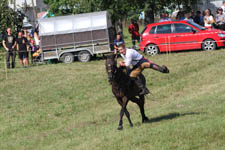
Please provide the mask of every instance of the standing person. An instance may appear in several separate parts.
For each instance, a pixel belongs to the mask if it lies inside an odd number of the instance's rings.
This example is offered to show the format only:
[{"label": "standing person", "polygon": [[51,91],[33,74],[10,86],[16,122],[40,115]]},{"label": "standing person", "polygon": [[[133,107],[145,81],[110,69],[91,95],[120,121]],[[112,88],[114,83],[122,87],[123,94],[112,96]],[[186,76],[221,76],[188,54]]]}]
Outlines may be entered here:
[{"label": "standing person", "polygon": [[18,34],[18,38],[16,39],[17,49],[20,61],[22,67],[24,67],[25,64],[28,68],[29,67],[28,58],[28,51],[29,47],[27,39],[24,37],[22,32],[21,30]]},{"label": "standing person", "polygon": [[37,51],[37,48],[35,44],[34,45],[34,41],[32,38],[30,41],[30,51],[31,61],[32,65],[34,62],[34,58],[33,54]]},{"label": "standing person", "polygon": [[120,66],[127,67],[129,67],[131,64],[133,67],[129,75],[131,78],[136,84],[140,89],[140,95],[144,95],[149,93],[149,91],[146,87],[141,81],[137,79],[137,77],[144,69],[149,68],[156,70],[163,73],[169,73],[169,71],[167,67],[165,66],[160,67],[160,66],[151,62],[146,59],[139,53],[133,49],[128,49],[124,46],[126,45],[119,45],[118,49],[123,59],[124,60],[120,62]]},{"label": "standing person", "polygon": [[6,59],[7,67],[9,70],[10,66],[10,55],[12,58],[12,68],[15,68],[15,64],[16,52],[15,50],[16,44],[14,36],[11,33],[11,28],[8,28],[7,31],[7,35],[4,37],[3,42],[3,47],[5,48],[6,52]]},{"label": "standing person", "polygon": [[204,20],[201,14],[201,11],[197,11],[196,14],[196,16],[194,18],[194,22],[202,26],[204,26]]},{"label": "standing person", "polygon": [[38,34],[38,30],[36,29],[35,29],[34,33],[34,37],[35,45],[38,47],[36,48],[40,48],[40,39]]},{"label": "standing person", "polygon": [[225,1],[223,1],[223,5],[221,7],[223,10],[223,14],[225,14]]},{"label": "standing person", "polygon": [[183,11],[179,11],[177,14],[176,19],[177,21],[184,20],[185,19]]},{"label": "standing person", "polygon": [[183,19],[191,22],[193,22],[193,18],[192,20],[191,15],[190,13],[186,13],[185,15],[185,19]]},{"label": "standing person", "polygon": [[208,9],[207,8],[204,12],[204,26],[207,28],[212,28],[214,23],[215,23],[214,17],[212,15],[210,10]]},{"label": "standing person", "polygon": [[114,41],[114,53],[117,54],[117,50],[119,45],[124,44],[124,41],[119,32],[116,34],[116,39]]},{"label": "standing person", "polygon": [[225,14],[223,14],[223,9],[222,8],[218,8],[217,11],[216,18],[215,16],[215,21],[217,26],[216,26],[218,29],[225,30],[224,26],[225,28]]},{"label": "standing person", "polygon": [[169,14],[166,12],[165,12],[161,14],[161,20],[160,18],[159,22],[171,21],[170,17],[169,19]]},{"label": "standing person", "polygon": [[128,28],[128,30],[131,35],[133,47],[133,49],[136,49],[136,39],[139,43],[140,41],[139,26],[137,22],[133,19],[131,19],[131,23]]}]

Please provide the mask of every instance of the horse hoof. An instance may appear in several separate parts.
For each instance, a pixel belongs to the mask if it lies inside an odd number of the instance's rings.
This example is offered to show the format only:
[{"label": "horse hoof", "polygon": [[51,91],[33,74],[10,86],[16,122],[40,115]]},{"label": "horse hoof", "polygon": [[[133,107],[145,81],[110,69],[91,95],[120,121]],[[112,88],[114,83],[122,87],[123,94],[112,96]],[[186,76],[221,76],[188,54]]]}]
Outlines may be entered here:
[{"label": "horse hoof", "polygon": [[130,124],[130,127],[133,127],[133,124]]},{"label": "horse hoof", "polygon": [[123,129],[123,126],[117,126],[119,127],[116,129],[121,130]]},{"label": "horse hoof", "polygon": [[150,121],[147,117],[141,121],[143,122],[141,123],[149,123]]}]

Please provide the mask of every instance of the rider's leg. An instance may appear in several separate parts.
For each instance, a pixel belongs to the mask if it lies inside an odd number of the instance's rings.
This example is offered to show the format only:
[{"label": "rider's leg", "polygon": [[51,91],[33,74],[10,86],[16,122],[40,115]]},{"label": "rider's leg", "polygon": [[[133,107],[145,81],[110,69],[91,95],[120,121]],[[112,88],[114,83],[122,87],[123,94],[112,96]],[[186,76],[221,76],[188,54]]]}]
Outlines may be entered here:
[{"label": "rider's leg", "polygon": [[144,62],[146,63],[142,63],[141,66],[144,68],[151,68],[157,71],[164,73],[169,73],[169,71],[167,67],[163,65],[162,67],[156,64],[148,62]]},{"label": "rider's leg", "polygon": [[139,95],[140,93],[140,95],[144,95],[149,93],[149,91],[146,87],[142,82],[141,79],[137,78],[137,77],[143,70],[141,66],[140,64],[140,66],[133,70],[130,74],[131,80],[135,82],[135,83],[140,89]]}]

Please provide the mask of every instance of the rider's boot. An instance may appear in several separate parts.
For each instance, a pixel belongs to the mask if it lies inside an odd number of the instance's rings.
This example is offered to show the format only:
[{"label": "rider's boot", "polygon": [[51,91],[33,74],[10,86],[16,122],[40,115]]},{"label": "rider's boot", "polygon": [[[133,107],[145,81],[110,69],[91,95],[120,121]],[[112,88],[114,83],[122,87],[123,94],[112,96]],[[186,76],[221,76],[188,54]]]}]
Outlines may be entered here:
[{"label": "rider's boot", "polygon": [[135,79],[135,81],[134,79],[135,83],[140,89],[139,95],[145,95],[150,93],[150,92],[142,82],[140,79]]}]

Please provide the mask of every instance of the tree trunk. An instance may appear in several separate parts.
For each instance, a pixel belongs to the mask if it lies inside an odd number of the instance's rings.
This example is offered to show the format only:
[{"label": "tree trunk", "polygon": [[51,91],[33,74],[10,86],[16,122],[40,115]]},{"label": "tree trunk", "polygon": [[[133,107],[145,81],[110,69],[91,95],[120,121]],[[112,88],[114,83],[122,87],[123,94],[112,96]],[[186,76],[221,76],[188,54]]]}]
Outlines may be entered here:
[{"label": "tree trunk", "polygon": [[149,3],[149,4],[146,5],[145,10],[145,16],[144,23],[145,25],[149,24],[154,23],[155,18],[154,17],[154,12],[155,14],[154,9],[154,4]]},{"label": "tree trunk", "polygon": [[[36,9],[36,7],[34,5],[34,0],[32,0],[32,2],[33,14],[34,18],[33,23],[33,27],[35,27],[36,23],[37,14]],[[36,5],[37,5],[37,4],[36,3]]]}]

